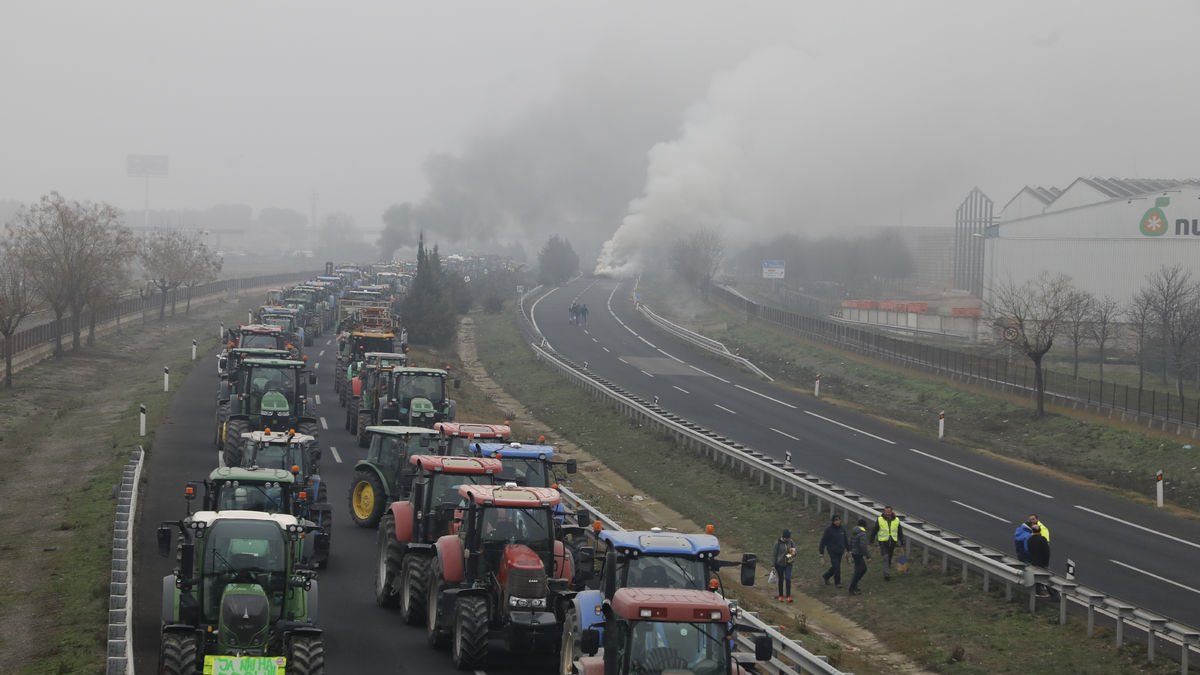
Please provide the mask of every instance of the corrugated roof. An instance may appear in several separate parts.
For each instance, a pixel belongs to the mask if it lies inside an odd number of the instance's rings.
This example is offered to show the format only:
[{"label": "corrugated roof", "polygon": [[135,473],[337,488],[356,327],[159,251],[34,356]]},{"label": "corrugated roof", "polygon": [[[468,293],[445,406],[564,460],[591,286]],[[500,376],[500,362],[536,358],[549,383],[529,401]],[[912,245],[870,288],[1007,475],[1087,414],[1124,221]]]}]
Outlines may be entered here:
[{"label": "corrugated roof", "polygon": [[1112,199],[1144,195],[1165,190],[1178,189],[1185,187],[1200,187],[1200,180],[1196,179],[1123,178],[1107,177],[1083,177],[1079,179]]}]

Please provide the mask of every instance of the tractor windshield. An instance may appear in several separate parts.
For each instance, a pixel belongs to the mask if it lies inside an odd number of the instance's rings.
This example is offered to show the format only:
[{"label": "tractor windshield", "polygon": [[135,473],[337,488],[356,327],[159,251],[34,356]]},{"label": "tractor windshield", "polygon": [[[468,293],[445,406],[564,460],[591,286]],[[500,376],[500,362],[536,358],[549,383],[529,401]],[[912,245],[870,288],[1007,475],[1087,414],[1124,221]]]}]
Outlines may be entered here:
[{"label": "tractor windshield", "polygon": [[521,543],[527,545],[543,558],[550,552],[553,533],[550,510],[544,509],[497,507],[485,507],[482,514],[481,540],[485,545],[496,543]]},{"label": "tractor windshield", "polygon": [[639,621],[632,625],[625,651],[628,661],[628,672],[635,675],[658,675],[664,672],[690,673],[694,675],[723,675],[728,672],[727,665],[726,647],[723,637],[725,625],[712,623],[684,623]]},{"label": "tractor windshield", "polygon": [[269,487],[262,484],[248,484],[244,482],[237,486],[225,485],[221,487],[215,510],[245,510],[269,513],[285,513],[284,489],[276,482]]},{"label": "tractor windshield", "polygon": [[293,327],[293,321],[291,316],[287,315],[265,315],[262,320],[264,324],[279,326],[290,331]]},{"label": "tractor windshield", "polygon": [[244,348],[255,348],[278,349],[282,348],[282,341],[280,337],[274,334],[247,333],[242,335],[240,342],[239,347]]},{"label": "tractor windshield", "polygon": [[396,376],[396,390],[397,398],[406,401],[416,398],[425,398],[435,403],[441,402],[444,398],[444,380],[441,376],[423,373],[401,373]]},{"label": "tractor windshield", "polygon": [[295,400],[295,368],[262,368],[254,368],[250,374],[249,391],[251,405],[250,410],[257,413],[264,408],[270,408],[272,412],[285,412]]},{"label": "tractor windshield", "polygon": [[295,443],[264,443],[254,449],[254,443],[250,440],[247,455],[253,458],[253,464],[261,468],[276,468],[290,471],[292,466],[299,466],[304,472],[303,453],[301,446]]},{"label": "tractor windshield", "polygon": [[705,590],[708,579],[708,574],[704,563],[698,559],[672,556],[656,556],[652,554],[644,554],[636,557],[628,556],[624,557],[623,586],[632,587],[649,587]]},{"label": "tractor windshield", "polygon": [[353,352],[358,355],[373,352],[379,352],[392,353],[394,346],[391,338],[377,337],[365,337],[355,336],[353,340]]},{"label": "tractor windshield", "polygon": [[232,583],[259,584],[267,594],[272,610],[272,620],[277,620],[281,610],[283,596],[286,589],[287,543],[283,530],[274,521],[258,520],[217,519],[208,530],[204,542],[202,577],[203,581],[202,604],[205,620],[214,623],[218,621],[222,594],[226,586]]},{"label": "tractor windshield", "polygon": [[546,465],[542,460],[535,458],[516,458],[504,457],[502,449],[500,455],[502,459],[503,469],[499,478],[499,482],[515,482],[520,486],[549,487],[553,481],[549,479],[546,469]]}]

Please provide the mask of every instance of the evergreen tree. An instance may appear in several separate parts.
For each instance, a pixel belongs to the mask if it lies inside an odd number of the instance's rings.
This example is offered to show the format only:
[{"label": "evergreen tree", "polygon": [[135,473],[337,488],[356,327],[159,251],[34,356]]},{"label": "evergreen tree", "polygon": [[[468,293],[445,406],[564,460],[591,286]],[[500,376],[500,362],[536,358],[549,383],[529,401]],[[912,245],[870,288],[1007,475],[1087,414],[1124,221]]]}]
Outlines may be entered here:
[{"label": "evergreen tree", "polygon": [[453,339],[456,330],[457,316],[453,295],[447,284],[447,278],[442,269],[439,252],[436,244],[430,253],[425,250],[422,232],[418,240],[417,271],[403,304],[401,319],[411,343],[438,346],[445,346]]},{"label": "evergreen tree", "polygon": [[562,284],[579,272],[579,258],[566,238],[552,235],[539,254],[540,281],[545,284]]}]

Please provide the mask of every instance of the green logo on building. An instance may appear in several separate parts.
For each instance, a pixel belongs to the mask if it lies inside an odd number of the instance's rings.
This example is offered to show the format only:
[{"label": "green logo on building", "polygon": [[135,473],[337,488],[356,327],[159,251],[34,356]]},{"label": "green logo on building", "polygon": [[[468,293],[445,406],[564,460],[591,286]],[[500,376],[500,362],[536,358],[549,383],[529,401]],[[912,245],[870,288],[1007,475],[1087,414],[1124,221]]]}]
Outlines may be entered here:
[{"label": "green logo on building", "polygon": [[1168,206],[1170,201],[1169,197],[1158,197],[1155,202],[1155,206],[1147,210],[1141,219],[1139,227],[1141,232],[1144,236],[1155,237],[1161,236],[1165,234],[1167,230],[1167,219],[1161,208]]}]

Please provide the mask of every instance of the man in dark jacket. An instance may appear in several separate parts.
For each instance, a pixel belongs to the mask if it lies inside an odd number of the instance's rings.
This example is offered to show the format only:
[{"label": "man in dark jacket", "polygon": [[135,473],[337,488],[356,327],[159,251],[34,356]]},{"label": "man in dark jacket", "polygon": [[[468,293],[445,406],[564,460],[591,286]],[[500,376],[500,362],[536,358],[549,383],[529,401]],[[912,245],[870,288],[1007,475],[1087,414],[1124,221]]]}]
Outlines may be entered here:
[{"label": "man in dark jacket", "polygon": [[900,521],[891,506],[885,506],[870,534],[871,539],[878,541],[882,558],[884,562],[884,581],[890,581],[892,561],[896,548],[905,544],[905,535]]},{"label": "man in dark jacket", "polygon": [[779,602],[792,602],[791,590],[793,562],[796,554],[795,546],[789,529],[784,529],[780,537],[775,544],[773,554],[773,563],[777,578]]},{"label": "man in dark jacket", "polygon": [[832,516],[831,524],[824,532],[819,545],[819,555],[823,555],[828,551],[830,563],[829,569],[821,576],[827,586],[833,578],[836,588],[841,588],[841,560],[848,546],[848,536],[843,528],[840,516]]},{"label": "man in dark jacket", "polygon": [[[1050,547],[1039,524],[1034,524],[1031,528],[1031,533],[1026,543],[1028,551],[1028,562],[1035,567],[1048,568],[1050,564]],[[1036,594],[1040,597],[1049,597],[1049,592],[1045,585],[1038,583],[1036,587]]]},{"label": "man in dark jacket", "polygon": [[870,544],[870,539],[866,529],[867,521],[860,517],[851,536],[849,548],[854,565],[854,573],[849,588],[849,594],[854,595],[860,594],[858,587],[859,582],[865,575],[867,571],[866,559],[869,558]]}]

